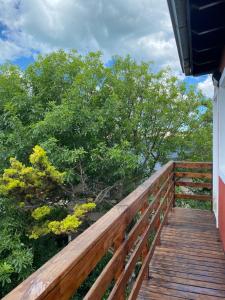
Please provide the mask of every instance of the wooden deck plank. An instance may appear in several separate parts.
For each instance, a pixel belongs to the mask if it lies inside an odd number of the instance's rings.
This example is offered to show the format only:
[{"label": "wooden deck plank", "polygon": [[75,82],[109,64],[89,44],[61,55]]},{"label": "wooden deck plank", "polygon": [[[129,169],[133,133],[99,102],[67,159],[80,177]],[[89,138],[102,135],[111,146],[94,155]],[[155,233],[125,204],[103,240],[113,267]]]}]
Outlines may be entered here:
[{"label": "wooden deck plank", "polygon": [[164,240],[165,241],[161,242],[161,245],[167,247],[172,247],[176,246],[176,249],[183,249],[188,251],[189,250],[195,250],[202,253],[214,253],[222,255],[224,255],[223,251],[221,246],[208,247],[210,246],[208,245],[200,245],[190,244],[183,242],[179,241],[179,242],[172,241],[168,241]]},{"label": "wooden deck plank", "polygon": [[[140,293],[142,297],[143,298],[138,298],[138,300],[144,300],[149,299],[153,300],[160,299],[166,299],[165,296],[169,296],[170,298],[168,299],[172,300],[176,300],[178,297],[182,299],[204,300],[221,300],[221,297],[214,296],[201,294],[194,293],[186,291],[178,290],[171,288],[160,286],[156,284],[158,283],[153,282],[152,285],[147,287],[144,291]],[[149,293],[152,293],[152,295],[157,294],[158,298],[149,297]]]},{"label": "wooden deck plank", "polygon": [[225,280],[225,275],[224,277],[222,273],[221,276],[222,277],[215,277],[213,272],[203,271],[196,270],[197,272],[197,274],[196,275],[194,271],[195,270],[182,268],[182,269],[177,268],[173,268],[173,266],[166,266],[160,265],[155,267],[151,266],[151,271],[153,272],[157,272],[160,274],[162,273],[167,275],[168,276],[177,276],[181,278],[184,278],[196,280],[209,282],[214,283],[219,283],[224,284]]},{"label": "wooden deck plank", "polygon": [[224,269],[216,269],[213,267],[204,266],[198,265],[194,265],[190,263],[184,263],[176,262],[169,260],[163,260],[163,262],[160,260],[154,260],[151,265],[151,266],[156,267],[154,268],[161,267],[167,269],[182,271],[185,270],[185,272],[190,273],[196,273],[200,274],[201,272],[206,273],[204,272],[208,272],[216,274],[213,276],[217,277],[224,278],[225,274],[224,273]]},{"label": "wooden deck plank", "polygon": [[[199,251],[195,249],[189,248],[191,249],[181,248],[182,249],[178,248],[177,247],[176,252],[177,254],[181,254],[194,256],[206,258],[207,260],[210,259],[218,259],[222,261],[223,264],[225,260],[225,257],[223,253],[219,253],[216,251],[209,251],[205,250],[203,251]],[[163,252],[175,254],[171,252],[174,251],[169,247],[161,246],[160,249],[157,249],[158,251]]]},{"label": "wooden deck plank", "polygon": [[[183,236],[189,235],[194,236],[205,238],[207,239],[220,241],[220,237],[218,233],[217,234],[217,230],[213,236],[212,234],[207,232],[203,233],[201,231],[201,233],[194,231],[186,229],[187,230],[182,229],[178,230],[176,229],[170,228],[167,226],[162,230],[162,234],[172,234],[174,237],[174,235],[180,237],[180,235]],[[178,235],[179,232],[179,236]]]},{"label": "wooden deck plank", "polygon": [[[221,249],[221,242],[215,237],[210,237],[202,235],[194,235],[191,233],[186,233],[186,237],[188,234],[189,239],[192,239],[193,243],[197,243],[200,244],[200,243],[204,244],[208,246],[212,245],[214,246],[218,246],[219,249]],[[175,237],[173,236],[177,234],[176,232],[172,233],[164,233],[162,234],[163,238],[163,240],[171,242],[175,241],[178,243],[184,243],[189,244],[185,237],[185,233],[178,233],[180,234],[180,238],[172,239]]]},{"label": "wooden deck plank", "polygon": [[157,246],[153,257],[150,263],[149,272],[150,279],[143,282],[139,293],[138,300],[145,300],[149,299],[156,300],[160,299],[165,300],[193,299],[208,300],[225,299],[225,258],[224,253],[217,228],[216,228],[214,216],[212,212],[192,209],[174,208],[169,216],[168,223],[162,230],[160,246]]}]

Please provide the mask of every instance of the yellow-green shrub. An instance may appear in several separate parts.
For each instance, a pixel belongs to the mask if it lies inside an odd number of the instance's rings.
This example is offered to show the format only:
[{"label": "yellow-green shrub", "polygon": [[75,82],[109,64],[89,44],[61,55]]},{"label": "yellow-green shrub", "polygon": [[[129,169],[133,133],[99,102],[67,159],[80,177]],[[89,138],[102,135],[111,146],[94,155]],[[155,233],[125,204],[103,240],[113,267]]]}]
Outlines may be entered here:
[{"label": "yellow-green shrub", "polygon": [[[95,208],[96,204],[92,202],[88,203],[87,203],[76,205],[75,205],[73,214],[71,214],[67,215],[64,219],[60,220],[47,221],[41,226],[34,226],[31,234],[30,237],[36,239],[43,235],[45,235],[51,232],[57,235],[62,234],[68,234],[76,231],[81,224],[82,224],[82,220],[81,220],[87,212]],[[50,208],[46,206],[36,209],[32,214],[33,218],[37,219],[35,220],[39,220],[44,216],[45,216],[50,213]]]},{"label": "yellow-green shrub", "polygon": [[15,158],[10,158],[10,167],[4,170],[4,172],[0,180],[0,194],[14,198],[14,200],[19,201],[23,201],[27,204],[29,203],[45,201],[45,199],[52,190],[56,189],[59,185],[63,183],[64,179],[64,173],[57,170],[49,161],[45,150],[37,145],[33,148],[33,152],[29,158],[31,166],[26,166]]},{"label": "yellow-green shrub", "polygon": [[[44,149],[37,144],[33,149],[33,153],[29,156],[30,166],[26,166],[15,158],[10,158],[10,167],[4,170],[4,172],[0,179],[0,194],[8,197],[20,209],[29,210],[32,218],[29,235],[30,238],[36,239],[44,235],[51,233],[59,235],[60,234],[68,234],[76,231],[82,222],[82,219],[86,213],[95,207],[95,203],[91,202],[75,205],[74,209],[72,214],[67,214],[69,211],[66,205],[66,195],[62,193],[62,188],[65,173],[57,170],[50,162]],[[64,206],[59,206],[58,201],[63,200],[60,205],[65,202]]]}]

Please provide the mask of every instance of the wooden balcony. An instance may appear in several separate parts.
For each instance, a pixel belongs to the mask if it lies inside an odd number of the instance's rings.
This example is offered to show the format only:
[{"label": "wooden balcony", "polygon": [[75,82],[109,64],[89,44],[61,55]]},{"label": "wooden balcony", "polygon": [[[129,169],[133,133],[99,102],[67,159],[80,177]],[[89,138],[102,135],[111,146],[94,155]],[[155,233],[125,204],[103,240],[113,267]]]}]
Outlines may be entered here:
[{"label": "wooden balcony", "polygon": [[225,299],[225,259],[223,250],[220,241],[218,231],[216,228],[213,214],[211,212],[194,209],[180,208],[174,208],[168,219],[169,223],[162,229],[160,246],[156,247],[154,254],[149,267],[149,278],[143,281],[139,295],[137,300],[158,299],[162,300],[171,299],[202,299],[207,300]]},{"label": "wooden balcony", "polygon": [[5,300],[48,299],[70,299],[105,255],[110,251],[111,258],[106,265],[83,299],[112,299],[118,300],[125,299],[201,299],[225,299],[225,260],[213,214],[210,210],[199,210],[187,208],[178,208],[180,202],[198,201],[212,204],[211,163],[169,162],[164,166],[84,232],[4,298]]}]

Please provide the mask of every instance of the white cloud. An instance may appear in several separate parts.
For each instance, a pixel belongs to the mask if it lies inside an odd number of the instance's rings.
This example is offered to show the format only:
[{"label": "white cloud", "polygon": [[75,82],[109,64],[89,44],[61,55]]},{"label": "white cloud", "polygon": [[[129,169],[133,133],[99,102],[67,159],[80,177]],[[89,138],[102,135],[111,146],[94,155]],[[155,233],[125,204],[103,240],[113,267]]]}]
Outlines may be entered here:
[{"label": "white cloud", "polygon": [[[177,70],[180,70],[178,57],[166,0],[84,0],[0,0],[0,22],[8,27],[7,36],[11,45],[10,52],[6,46],[1,49],[2,58],[20,56],[22,52],[26,55],[32,50],[39,51],[44,53],[61,48],[67,49],[74,48],[81,52],[86,52],[92,50],[101,50],[104,54],[105,60],[109,59],[113,54],[125,55],[129,53],[138,60],[154,60],[158,66],[170,65]],[[2,40],[2,44],[7,43]],[[7,52],[7,55],[2,52]]]},{"label": "white cloud", "polygon": [[198,83],[198,87],[206,97],[212,98],[213,97],[214,89],[212,79],[210,75],[208,75],[206,79],[203,81]]},{"label": "white cloud", "polygon": [[21,47],[15,43],[7,40],[5,41],[0,39],[0,62],[4,62],[10,60],[15,59],[22,56],[27,55],[27,56],[31,55],[31,51],[28,50],[30,49],[25,49]]}]

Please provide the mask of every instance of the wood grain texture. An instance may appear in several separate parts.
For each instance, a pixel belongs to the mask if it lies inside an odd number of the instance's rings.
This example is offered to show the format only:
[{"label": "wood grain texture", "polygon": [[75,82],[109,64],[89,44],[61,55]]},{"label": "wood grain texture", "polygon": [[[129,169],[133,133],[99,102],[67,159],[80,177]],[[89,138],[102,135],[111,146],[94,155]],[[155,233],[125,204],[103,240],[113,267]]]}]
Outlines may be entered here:
[{"label": "wood grain texture", "polygon": [[176,181],[175,184],[177,186],[193,187],[194,188],[203,188],[212,189],[212,183],[204,182],[190,182],[180,181]]},{"label": "wood grain texture", "polygon": [[[152,256],[160,235],[162,228],[167,216],[169,208],[169,203],[171,206],[171,199],[167,204],[167,198],[173,188],[173,183],[171,183],[168,188],[164,196],[163,200],[160,204],[146,229],[136,247],[131,255],[123,272],[118,280],[115,285],[108,298],[110,300],[117,300],[121,290],[124,290],[132,273],[134,270],[136,263],[147,240],[151,231],[155,226],[160,215],[163,211],[164,206],[167,206],[167,211],[164,215],[164,217],[162,221],[157,229],[156,235],[149,251],[144,260],[142,269],[139,273],[144,277],[146,270],[148,266],[147,260],[149,263],[151,256]],[[139,286],[134,286],[135,293],[139,292]],[[128,298],[131,299],[136,299],[134,298]]]},{"label": "wood grain texture", "polygon": [[211,211],[213,206],[212,203],[213,202],[212,195],[212,165],[211,163],[179,162],[174,162],[174,178],[176,189],[174,203],[174,207],[176,204],[176,200],[186,200],[207,201],[211,201]]},{"label": "wood grain texture", "polygon": [[175,172],[175,176],[178,178],[191,178],[206,179],[212,179],[212,174],[210,173],[205,173],[201,172],[203,173],[197,172]]},{"label": "wood grain texture", "polygon": [[172,207],[173,201],[173,196],[169,201],[162,223],[161,223],[152,243],[150,250],[143,263],[140,271],[135,282],[130,294],[128,300],[135,300],[137,297],[142,283],[144,278],[146,277],[146,274],[144,273],[148,272],[148,277],[147,275],[148,279],[150,275],[149,270],[149,263],[151,260],[153,256],[155,249],[157,245],[157,241],[159,238],[164,225],[165,224],[171,207]]},{"label": "wood grain texture", "polygon": [[137,300],[158,299],[168,299],[172,300],[181,299],[203,299],[201,300],[225,299],[225,258],[218,232],[216,228],[214,216],[212,212],[192,209],[174,208],[168,218],[169,223],[163,227],[161,235],[161,245],[156,247],[153,257],[149,265],[149,270],[150,279],[143,281]]},{"label": "wood grain texture", "polygon": [[212,170],[213,164],[210,162],[189,162],[186,161],[182,162],[175,162],[175,168],[180,168],[197,169],[207,169]]},{"label": "wood grain texture", "polygon": [[[165,182],[168,178],[172,178],[171,173],[173,172],[174,162],[170,161],[165,165],[125,198],[79,236],[55,256],[18,286],[3,299],[8,300],[39,300],[43,299],[48,300],[66,300],[70,298],[81,284],[88,276],[111,246],[112,248],[115,243],[118,250],[123,243],[121,236],[136,214],[141,211],[146,202],[146,198],[153,192],[157,193],[159,189]],[[118,264],[122,262],[126,255],[125,251],[121,251],[119,258],[113,266],[108,269],[113,273],[109,276],[108,270],[107,276],[101,279],[104,284],[108,283],[112,277],[120,277],[121,271]],[[97,294],[100,300],[100,295],[105,291],[106,285],[101,288]],[[93,299],[89,293],[89,299]]]},{"label": "wood grain texture", "polygon": [[[183,299],[185,292],[188,296],[200,292],[200,299],[215,299],[223,297],[225,291],[224,286],[224,279],[225,261],[218,232],[215,228],[215,221],[211,212],[198,210],[172,208],[179,199],[212,201],[211,190],[212,186],[211,179],[212,163],[169,162],[131,193],[38,270],[23,282],[3,299],[8,300],[65,300],[70,299],[77,289],[93,270],[109,249],[113,252],[112,257],[83,299],[88,300],[101,300],[108,288],[112,286],[108,300],[125,300],[128,285],[136,267],[142,264],[130,290],[129,300],[135,300],[139,292],[139,299],[145,299],[145,292],[153,299]],[[139,291],[143,281],[148,283],[145,291]],[[154,286],[161,292],[164,298],[160,298]],[[204,287],[200,283],[206,276]],[[194,285],[195,287],[194,293],[189,288]],[[200,194],[203,188],[207,189],[204,194]],[[198,194],[194,192],[192,188],[197,188]],[[177,173],[174,168],[182,170]],[[172,278],[172,282],[168,282],[168,278]],[[193,284],[196,280],[200,281],[195,285]],[[146,280],[150,275],[152,280]],[[189,287],[184,287],[186,282]],[[187,178],[185,182],[182,178]],[[203,294],[207,298],[202,298]],[[166,295],[165,290],[169,291]],[[176,295],[174,291],[178,291]]]},{"label": "wood grain texture", "polygon": [[193,200],[206,201],[210,201],[212,200],[212,196],[211,195],[195,194],[175,194],[175,199],[186,199]]}]

